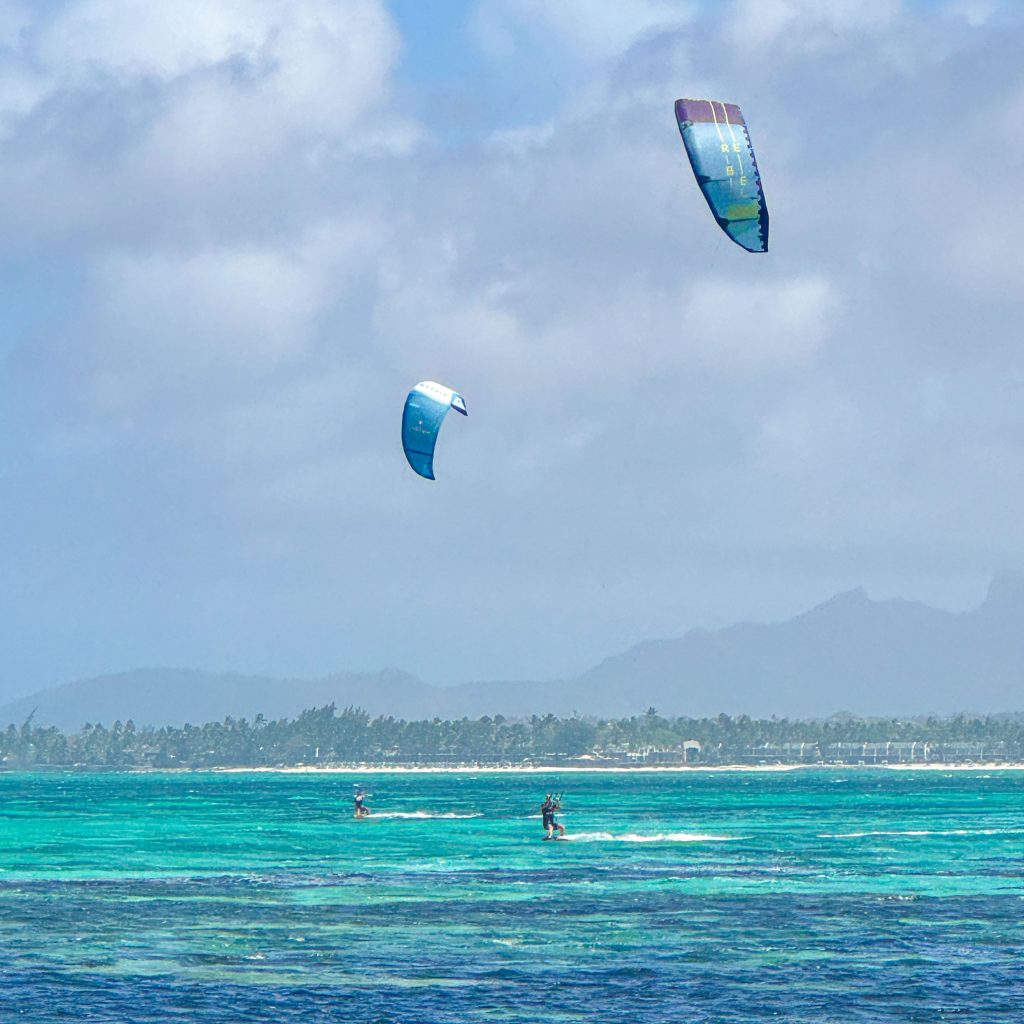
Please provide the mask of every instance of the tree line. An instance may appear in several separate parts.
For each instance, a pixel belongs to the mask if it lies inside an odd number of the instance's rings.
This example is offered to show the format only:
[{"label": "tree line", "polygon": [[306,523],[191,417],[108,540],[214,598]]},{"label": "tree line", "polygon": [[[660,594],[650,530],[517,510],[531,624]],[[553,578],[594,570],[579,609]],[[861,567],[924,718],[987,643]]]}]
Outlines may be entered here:
[{"label": "tree line", "polygon": [[843,745],[921,744],[917,759],[972,756],[972,750],[1006,760],[1024,760],[1024,715],[930,717],[910,719],[866,719],[843,715],[824,720],[754,719],[744,715],[705,718],[663,717],[653,707],[641,715],[618,719],[560,718],[550,714],[522,719],[488,716],[475,719],[406,721],[389,716],[372,717],[360,708],[337,709],[333,704],[305,711],[293,719],[231,718],[199,725],[136,728],[135,723],[87,724],[72,734],[28,721],[0,732],[0,765],[7,769],[42,767],[172,768],[263,767],[341,763],[380,764],[522,764],[565,761],[583,756],[629,763],[639,761],[720,764],[757,761],[816,760],[852,756]]}]

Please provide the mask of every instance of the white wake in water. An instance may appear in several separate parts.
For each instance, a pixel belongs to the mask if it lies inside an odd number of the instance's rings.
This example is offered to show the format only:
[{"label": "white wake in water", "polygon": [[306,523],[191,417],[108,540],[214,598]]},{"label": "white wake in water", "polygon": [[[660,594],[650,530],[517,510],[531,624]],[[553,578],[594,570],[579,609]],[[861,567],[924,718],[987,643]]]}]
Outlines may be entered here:
[{"label": "white wake in water", "polygon": [[987,829],[912,830],[889,831],[885,830],[862,831],[843,833],[827,833],[819,834],[818,838],[826,838],[845,839],[871,837],[912,837],[945,836],[1011,835],[1017,835],[1024,834],[1024,829],[1004,828],[990,828]]},{"label": "white wake in water", "polygon": [[373,812],[369,817],[379,819],[410,819],[425,820],[429,819],[446,820],[461,820],[482,817],[482,812],[465,813],[447,812],[436,813],[423,811],[403,812]]},{"label": "white wake in water", "polygon": [[627,833],[623,834],[615,834],[607,832],[568,833],[563,837],[563,841],[588,842],[658,843],[730,842],[747,837],[739,836],[683,832],[673,832],[650,834]]}]

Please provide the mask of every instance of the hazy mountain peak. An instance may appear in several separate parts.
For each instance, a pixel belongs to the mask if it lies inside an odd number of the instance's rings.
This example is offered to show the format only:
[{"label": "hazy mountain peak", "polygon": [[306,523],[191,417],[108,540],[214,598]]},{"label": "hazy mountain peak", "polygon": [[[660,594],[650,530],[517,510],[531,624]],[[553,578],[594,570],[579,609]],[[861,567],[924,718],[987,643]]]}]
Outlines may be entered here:
[{"label": "hazy mountain peak", "polygon": [[986,596],[979,610],[989,609],[995,607],[1012,607],[1024,614],[1024,572],[1004,571],[995,574],[990,582]]},{"label": "hazy mountain peak", "polygon": [[841,592],[816,605],[798,617],[804,619],[812,617],[819,617],[845,614],[856,609],[861,609],[876,603],[871,600],[863,586],[859,586],[854,588]]},{"label": "hazy mountain peak", "polygon": [[363,707],[370,713],[420,718],[584,712],[592,715],[635,714],[652,705],[665,714],[705,715],[728,714],[823,716],[847,707],[856,715],[951,713],[970,705],[986,712],[1013,711],[1024,706],[1020,685],[1024,672],[1024,575],[1004,572],[994,578],[985,602],[974,612],[960,615],[903,599],[873,601],[862,587],[852,588],[787,621],[763,624],[748,623],[717,630],[692,630],[679,638],[646,641],[608,658],[576,678],[559,682],[493,682],[436,688],[399,669],[336,674],[316,680],[288,680],[191,670],[148,670],[84,680],[33,695],[0,709],[0,721],[21,722],[38,705],[37,722],[76,729],[85,721],[135,720],[136,724],[176,724],[264,714],[267,718],[291,716],[306,708],[328,704]]}]

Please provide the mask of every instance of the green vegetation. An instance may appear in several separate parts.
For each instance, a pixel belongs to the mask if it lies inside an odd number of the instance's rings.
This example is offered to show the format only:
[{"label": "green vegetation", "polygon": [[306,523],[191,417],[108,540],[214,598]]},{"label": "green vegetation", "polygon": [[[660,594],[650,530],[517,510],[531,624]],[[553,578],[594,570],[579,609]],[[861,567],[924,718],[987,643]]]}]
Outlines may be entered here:
[{"label": "green vegetation", "polygon": [[866,719],[843,715],[820,721],[758,720],[745,716],[698,719],[661,717],[652,707],[643,715],[614,720],[536,716],[522,720],[488,717],[450,721],[404,721],[389,717],[372,718],[360,709],[329,706],[305,711],[295,720],[233,719],[197,726],[142,728],[116,721],[111,728],[89,724],[70,736],[52,727],[10,725],[0,736],[0,762],[5,768],[56,767],[245,767],[345,763],[380,764],[493,764],[566,763],[585,756],[583,763],[815,763],[820,761],[853,763],[1024,760],[1024,716],[925,718],[908,720]]}]

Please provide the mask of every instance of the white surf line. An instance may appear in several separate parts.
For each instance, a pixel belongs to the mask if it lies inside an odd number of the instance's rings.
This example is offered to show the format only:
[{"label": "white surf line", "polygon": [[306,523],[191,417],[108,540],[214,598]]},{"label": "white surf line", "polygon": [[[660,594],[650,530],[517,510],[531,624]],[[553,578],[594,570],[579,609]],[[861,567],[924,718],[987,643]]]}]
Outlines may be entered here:
[{"label": "white surf line", "polygon": [[1024,829],[1016,828],[988,828],[982,829],[916,830],[871,830],[843,833],[819,833],[818,838],[834,838],[839,839],[873,837],[912,837],[945,836],[1004,835],[1019,835],[1024,834]]},{"label": "white surf line", "polygon": [[608,832],[584,832],[580,833],[568,833],[562,838],[567,841],[584,842],[660,843],[732,842],[752,837],[741,835],[734,836],[728,835],[682,832],[674,832],[647,834],[633,833],[615,834]]}]

